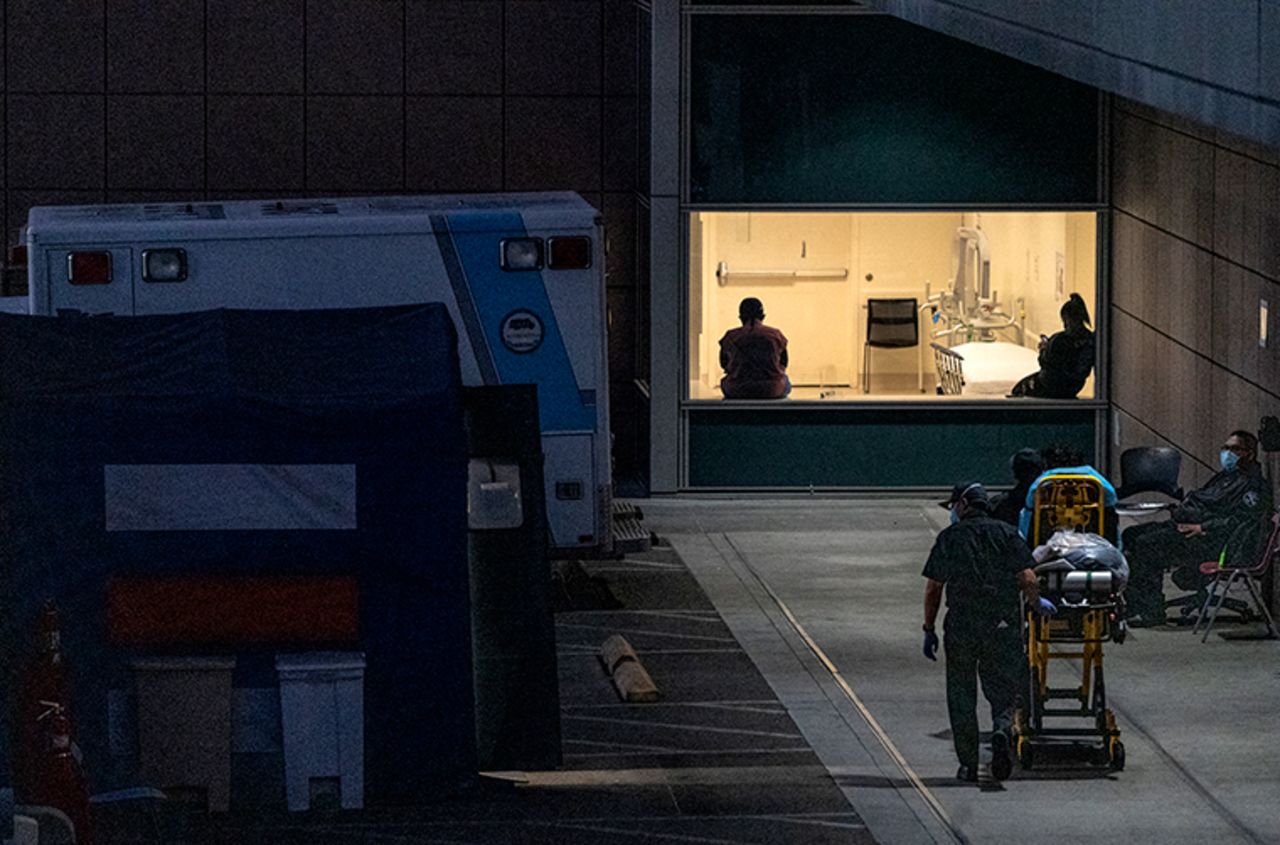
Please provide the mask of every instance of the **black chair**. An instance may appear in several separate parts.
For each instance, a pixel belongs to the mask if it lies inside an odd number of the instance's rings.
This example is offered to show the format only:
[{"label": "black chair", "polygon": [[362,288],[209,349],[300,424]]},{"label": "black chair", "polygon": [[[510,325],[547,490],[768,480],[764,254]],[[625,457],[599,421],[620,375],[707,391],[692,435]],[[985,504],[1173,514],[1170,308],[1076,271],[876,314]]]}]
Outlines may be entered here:
[{"label": "black chair", "polygon": [[1181,454],[1178,450],[1170,447],[1137,447],[1125,450],[1121,456],[1121,485],[1116,497],[1123,499],[1140,492],[1160,492],[1179,500],[1183,497],[1183,491],[1178,482],[1180,472]]},{"label": "black chair", "polygon": [[[1172,447],[1136,447],[1124,451],[1121,456],[1121,485],[1117,492],[1118,504],[1117,513],[1126,516],[1142,516],[1174,507],[1184,497],[1184,491],[1178,484],[1180,469],[1181,453]],[[1165,601],[1165,610],[1180,608],[1183,619],[1189,621],[1203,605],[1204,587],[1213,578],[1202,578],[1198,589],[1187,587],[1191,592]],[[1239,614],[1244,620],[1250,618],[1250,607],[1245,601],[1224,596],[1221,607]],[[1128,502],[1124,500],[1141,493],[1158,493],[1168,497],[1171,501],[1148,501]]]},{"label": "black chair", "polygon": [[[1125,516],[1139,516],[1169,507],[1183,498],[1184,492],[1178,482],[1180,472],[1181,454],[1177,449],[1166,447],[1138,447],[1125,450],[1121,455],[1120,465],[1120,486],[1117,491],[1118,513]],[[1141,493],[1161,493],[1173,501],[1169,502],[1152,501],[1127,502],[1134,496]]]},{"label": "black chair", "polygon": [[[919,346],[918,300],[914,298],[886,299],[867,299],[867,322],[863,361],[863,393],[869,392],[869,348],[906,348]],[[923,366],[917,361],[918,368]]]}]

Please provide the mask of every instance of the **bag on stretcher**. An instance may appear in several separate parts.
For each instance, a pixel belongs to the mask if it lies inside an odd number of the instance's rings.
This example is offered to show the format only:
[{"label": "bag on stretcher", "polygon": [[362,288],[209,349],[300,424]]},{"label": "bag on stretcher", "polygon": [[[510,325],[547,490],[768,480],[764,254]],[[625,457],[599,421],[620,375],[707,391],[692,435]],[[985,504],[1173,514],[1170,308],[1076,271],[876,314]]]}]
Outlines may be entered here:
[{"label": "bag on stretcher", "polygon": [[1106,539],[1096,534],[1064,530],[1060,530],[1052,534],[1047,541],[1033,549],[1033,557],[1037,564],[1060,561],[1070,564],[1072,571],[1093,572],[1105,571],[1110,573],[1114,593],[1123,592],[1129,577],[1129,566],[1122,552]]}]

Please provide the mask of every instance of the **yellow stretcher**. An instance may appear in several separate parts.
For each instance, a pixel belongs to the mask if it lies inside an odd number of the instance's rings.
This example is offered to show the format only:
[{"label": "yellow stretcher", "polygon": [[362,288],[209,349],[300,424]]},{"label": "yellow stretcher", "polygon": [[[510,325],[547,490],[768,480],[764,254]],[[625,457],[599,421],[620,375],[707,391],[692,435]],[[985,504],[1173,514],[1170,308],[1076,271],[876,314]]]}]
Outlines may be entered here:
[{"label": "yellow stretcher", "polygon": [[[1126,754],[1113,713],[1107,706],[1103,662],[1103,645],[1108,641],[1122,642],[1125,629],[1110,571],[1077,571],[1063,561],[1052,561],[1036,566],[1041,594],[1059,607],[1056,616],[1042,617],[1028,609],[1025,615],[1029,682],[1027,699],[1014,715],[1015,752],[1024,769],[1033,768],[1036,746],[1092,740],[1094,762],[1122,771]],[[1034,547],[1044,542],[1054,531],[1066,528],[1107,536],[1109,526],[1102,482],[1090,475],[1066,474],[1044,478],[1036,488],[1029,541]],[[1051,687],[1049,665],[1069,660],[1079,661],[1079,680],[1075,686]],[[1079,727],[1079,720],[1093,723]]]}]

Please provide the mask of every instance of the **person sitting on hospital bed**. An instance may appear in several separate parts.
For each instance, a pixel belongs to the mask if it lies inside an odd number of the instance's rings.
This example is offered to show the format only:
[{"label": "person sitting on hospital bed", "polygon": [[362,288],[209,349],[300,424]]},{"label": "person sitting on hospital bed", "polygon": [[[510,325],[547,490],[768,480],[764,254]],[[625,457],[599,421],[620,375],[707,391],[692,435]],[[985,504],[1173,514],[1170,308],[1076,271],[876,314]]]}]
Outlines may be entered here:
[{"label": "person sitting on hospital bed", "polygon": [[763,324],[765,315],[761,301],[753,296],[742,300],[739,307],[739,317],[743,326],[727,331],[720,341],[720,363],[726,374],[720,384],[724,399],[783,399],[790,393],[791,383],[785,371],[788,363],[787,340],[780,330]]},{"label": "person sitting on hospital bed", "polygon": [[1095,352],[1094,333],[1089,329],[1090,319],[1086,304],[1078,293],[1073,293],[1059,311],[1065,329],[1049,337],[1042,337],[1039,347],[1040,370],[1023,378],[1013,388],[1009,396],[1066,399],[1075,398],[1083,387],[1093,368]]}]

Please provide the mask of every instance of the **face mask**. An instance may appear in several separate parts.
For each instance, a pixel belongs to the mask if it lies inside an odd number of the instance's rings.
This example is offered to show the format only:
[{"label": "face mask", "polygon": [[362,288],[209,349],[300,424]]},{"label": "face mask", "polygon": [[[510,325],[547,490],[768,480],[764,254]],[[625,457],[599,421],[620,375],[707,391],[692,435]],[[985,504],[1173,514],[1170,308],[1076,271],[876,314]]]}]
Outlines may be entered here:
[{"label": "face mask", "polygon": [[953,507],[950,511],[950,521],[953,525],[958,523],[960,519],[959,515],[957,510]]},{"label": "face mask", "polygon": [[1223,471],[1232,471],[1238,466],[1239,456],[1233,451],[1224,449],[1220,451],[1220,465]]}]

